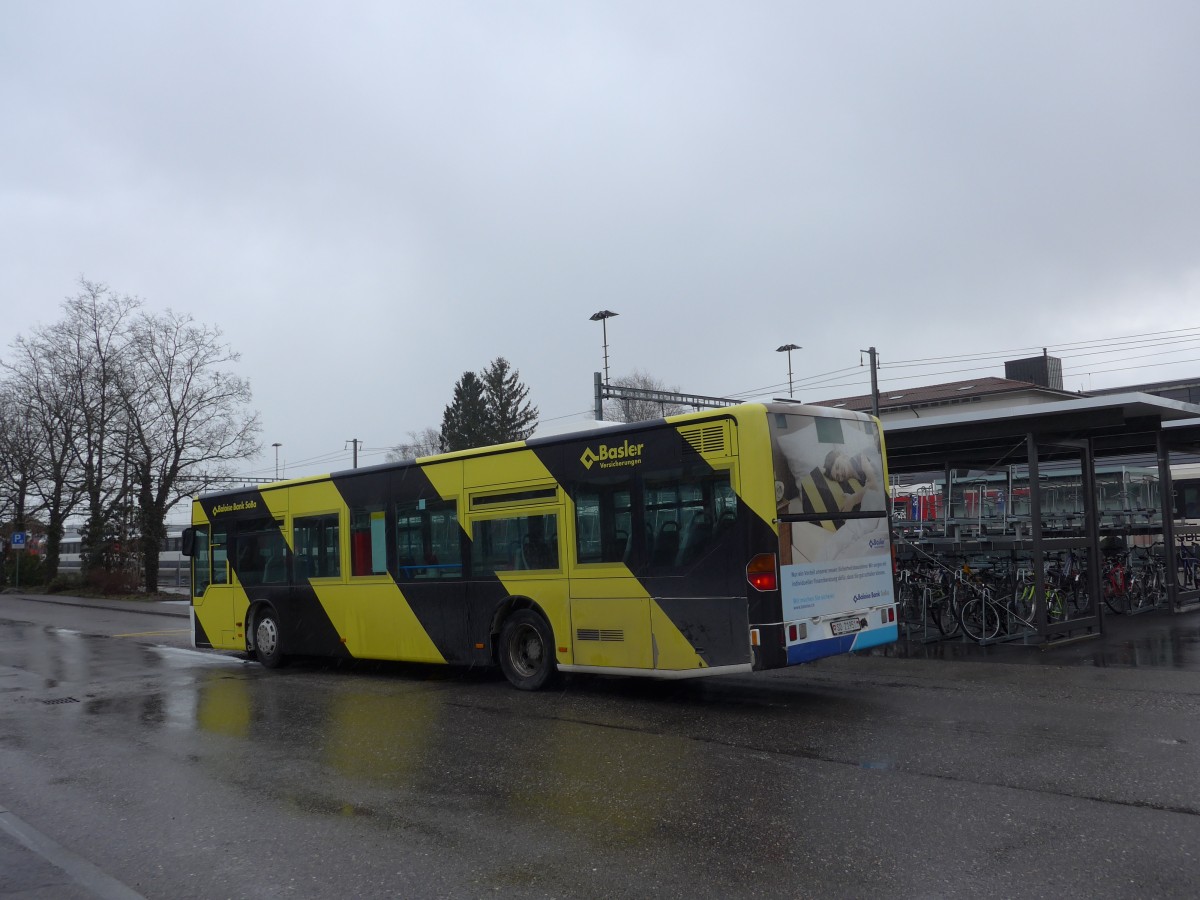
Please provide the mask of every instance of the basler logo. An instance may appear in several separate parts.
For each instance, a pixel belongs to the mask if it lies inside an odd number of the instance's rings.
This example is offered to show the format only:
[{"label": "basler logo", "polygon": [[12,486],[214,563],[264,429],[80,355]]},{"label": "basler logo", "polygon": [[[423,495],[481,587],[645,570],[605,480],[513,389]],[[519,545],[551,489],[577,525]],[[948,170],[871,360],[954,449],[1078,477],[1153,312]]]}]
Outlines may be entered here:
[{"label": "basler logo", "polygon": [[640,465],[642,461],[641,456],[644,446],[644,442],[635,444],[626,439],[622,445],[608,445],[602,444],[595,447],[587,447],[581,456],[580,461],[586,469],[590,470],[594,464],[599,463],[601,469],[625,466],[633,466]]}]

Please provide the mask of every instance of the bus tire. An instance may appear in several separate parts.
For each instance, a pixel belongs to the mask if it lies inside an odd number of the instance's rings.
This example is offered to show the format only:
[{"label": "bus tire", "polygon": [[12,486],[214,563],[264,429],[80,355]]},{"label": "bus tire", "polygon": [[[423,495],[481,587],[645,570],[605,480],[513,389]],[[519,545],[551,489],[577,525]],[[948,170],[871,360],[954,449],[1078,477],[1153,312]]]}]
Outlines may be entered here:
[{"label": "bus tire", "polygon": [[285,660],[282,650],[280,621],[278,615],[272,607],[266,607],[255,617],[254,634],[255,654],[259,662],[266,668],[278,668],[284,664]]},{"label": "bus tire", "polygon": [[506,678],[516,689],[532,691],[538,690],[552,683],[558,673],[552,632],[549,625],[541,615],[531,609],[522,609],[514,612],[504,620],[500,633],[498,652],[500,666]]}]

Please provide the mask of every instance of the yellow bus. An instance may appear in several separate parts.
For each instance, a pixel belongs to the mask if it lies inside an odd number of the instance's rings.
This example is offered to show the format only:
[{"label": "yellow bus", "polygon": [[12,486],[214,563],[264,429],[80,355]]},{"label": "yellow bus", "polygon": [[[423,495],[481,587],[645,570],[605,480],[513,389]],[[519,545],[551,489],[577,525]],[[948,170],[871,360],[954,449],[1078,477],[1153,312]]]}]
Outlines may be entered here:
[{"label": "yellow bus", "polygon": [[897,639],[883,441],[878,420],[854,412],[789,403],[751,404],[429,457],[201,496],[195,500],[183,548],[191,558],[193,643],[198,647],[248,652],[269,668],[294,655],[499,667],[516,688],[538,690],[563,671],[682,678],[775,668],[891,642]]}]

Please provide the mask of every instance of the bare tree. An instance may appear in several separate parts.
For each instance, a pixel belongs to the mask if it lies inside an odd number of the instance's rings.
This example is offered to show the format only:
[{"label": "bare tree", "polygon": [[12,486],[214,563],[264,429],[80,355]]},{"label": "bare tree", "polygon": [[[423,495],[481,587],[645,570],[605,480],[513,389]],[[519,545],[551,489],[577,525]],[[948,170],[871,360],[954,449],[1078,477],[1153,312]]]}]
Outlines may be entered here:
[{"label": "bare tree", "polygon": [[80,293],[63,301],[65,320],[44,333],[51,341],[50,349],[60,361],[59,370],[78,414],[78,429],[73,451],[80,473],[88,517],[82,531],[82,562],[85,575],[93,568],[109,569],[122,513],[129,508],[127,468],[124,456],[126,418],[121,386],[129,377],[123,371],[129,356],[129,322],[142,303],[135,298],[115,295],[107,286],[80,278]]},{"label": "bare tree", "polygon": [[38,470],[37,437],[36,431],[18,400],[18,394],[9,383],[0,388],[0,466],[3,470],[5,499],[5,507],[10,511],[14,531],[24,531],[29,510],[29,500]]},{"label": "bare tree", "polygon": [[444,452],[441,433],[438,429],[428,427],[419,432],[409,432],[410,442],[396,445],[387,451],[386,460],[391,461],[409,460]]},{"label": "bare tree", "polygon": [[25,417],[36,436],[36,470],[32,472],[31,492],[38,497],[46,528],[45,575],[48,582],[56,576],[59,563],[61,543],[68,519],[76,512],[83,494],[83,487],[76,461],[78,422],[78,408],[71,380],[64,367],[67,361],[61,354],[61,344],[56,344],[53,330],[37,329],[30,338],[18,337],[13,343],[13,362],[4,366],[8,373],[8,383],[19,400]]},{"label": "bare tree", "polygon": [[169,310],[163,315],[140,314],[129,327],[130,366],[121,381],[130,446],[129,458],[133,485],[137,498],[137,524],[142,546],[145,587],[150,593],[158,590],[159,556],[166,535],[165,516],[178,502],[210,487],[216,481],[232,473],[231,463],[259,454],[259,415],[247,408],[252,396],[249,383],[225,369],[241,357],[221,340],[221,331]]},{"label": "bare tree", "polygon": [[[606,401],[606,420],[623,422],[638,422],[687,412],[686,408],[678,404],[649,399],[627,398],[615,398]],[[666,387],[664,383],[645,372],[634,370],[632,374],[613,379],[612,384],[623,387],[652,391],[679,393],[679,387]]]}]

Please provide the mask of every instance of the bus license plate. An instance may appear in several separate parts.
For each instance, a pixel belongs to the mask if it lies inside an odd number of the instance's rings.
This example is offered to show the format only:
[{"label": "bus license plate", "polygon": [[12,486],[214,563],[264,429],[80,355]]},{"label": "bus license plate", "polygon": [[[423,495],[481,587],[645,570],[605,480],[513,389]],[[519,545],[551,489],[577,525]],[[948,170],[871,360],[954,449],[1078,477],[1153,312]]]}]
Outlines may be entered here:
[{"label": "bus license plate", "polygon": [[858,617],[854,618],[838,620],[831,622],[832,631],[833,635],[838,636],[856,632],[861,630],[861,623]]}]

